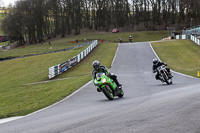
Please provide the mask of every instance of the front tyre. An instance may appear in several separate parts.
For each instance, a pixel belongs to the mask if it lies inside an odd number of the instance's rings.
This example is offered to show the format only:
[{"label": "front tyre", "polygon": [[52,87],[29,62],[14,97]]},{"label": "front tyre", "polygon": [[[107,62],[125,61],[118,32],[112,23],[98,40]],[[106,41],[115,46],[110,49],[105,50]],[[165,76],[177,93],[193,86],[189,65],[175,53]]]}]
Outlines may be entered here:
[{"label": "front tyre", "polygon": [[170,77],[167,81],[168,86],[169,85],[172,84],[172,79]]},{"label": "front tyre", "polygon": [[108,85],[104,85],[106,86],[102,88],[102,91],[109,100],[113,100],[114,98],[113,92],[112,91]]},{"label": "front tyre", "polygon": [[120,93],[118,95],[119,98],[123,97],[124,93],[121,87],[119,90]]},{"label": "front tyre", "polygon": [[163,76],[165,80],[165,81],[168,85],[172,84],[172,79],[170,78],[168,78],[168,75],[167,77],[165,73]]}]

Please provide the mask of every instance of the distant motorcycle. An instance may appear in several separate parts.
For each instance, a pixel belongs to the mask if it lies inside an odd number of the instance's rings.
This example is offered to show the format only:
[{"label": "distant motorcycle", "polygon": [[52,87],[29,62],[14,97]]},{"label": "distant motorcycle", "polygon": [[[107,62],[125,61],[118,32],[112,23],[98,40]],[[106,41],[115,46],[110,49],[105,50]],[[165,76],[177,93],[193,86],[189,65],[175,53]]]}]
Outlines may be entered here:
[{"label": "distant motorcycle", "polygon": [[172,76],[169,76],[172,74],[166,70],[166,66],[164,65],[162,65],[158,67],[157,70],[159,74],[159,78],[160,78],[162,82],[166,82],[168,85],[171,84],[172,84]]},{"label": "distant motorcycle", "polygon": [[99,90],[103,92],[106,97],[110,100],[113,100],[114,98],[114,96],[123,97],[124,93],[122,89],[122,87],[118,87],[114,81],[115,80],[113,80],[107,76],[106,77],[105,73],[98,73],[97,72],[96,77],[93,82],[94,82],[95,86],[97,86]]},{"label": "distant motorcycle", "polygon": [[132,44],[132,38],[129,38],[129,40]]}]

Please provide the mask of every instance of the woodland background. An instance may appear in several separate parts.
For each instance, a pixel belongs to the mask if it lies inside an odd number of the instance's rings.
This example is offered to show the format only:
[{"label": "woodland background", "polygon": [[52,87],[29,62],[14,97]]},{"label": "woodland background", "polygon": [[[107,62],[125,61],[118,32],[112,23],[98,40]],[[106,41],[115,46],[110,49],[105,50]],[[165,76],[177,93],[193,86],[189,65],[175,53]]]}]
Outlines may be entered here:
[{"label": "woodland background", "polygon": [[5,34],[14,38],[20,40],[21,43],[28,43],[30,44],[38,42],[44,41],[44,38],[50,39],[58,36],[63,37],[74,34],[76,35],[87,30],[94,31],[102,31],[111,32],[113,28],[120,28],[120,31],[130,31],[153,30],[166,30],[166,27],[175,27],[178,31],[199,24],[200,20],[200,0],[20,0],[14,5],[8,7],[9,11],[6,16],[2,24],[2,28]]}]

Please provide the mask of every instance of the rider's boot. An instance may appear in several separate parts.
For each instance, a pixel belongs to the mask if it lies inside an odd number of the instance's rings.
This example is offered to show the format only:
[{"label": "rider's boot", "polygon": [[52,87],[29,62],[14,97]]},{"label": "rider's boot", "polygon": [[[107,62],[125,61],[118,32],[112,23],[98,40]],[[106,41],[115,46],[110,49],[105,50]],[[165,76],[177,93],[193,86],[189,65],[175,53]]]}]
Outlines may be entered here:
[{"label": "rider's boot", "polygon": [[123,85],[119,83],[117,79],[116,78],[116,83],[118,87],[121,87]]}]

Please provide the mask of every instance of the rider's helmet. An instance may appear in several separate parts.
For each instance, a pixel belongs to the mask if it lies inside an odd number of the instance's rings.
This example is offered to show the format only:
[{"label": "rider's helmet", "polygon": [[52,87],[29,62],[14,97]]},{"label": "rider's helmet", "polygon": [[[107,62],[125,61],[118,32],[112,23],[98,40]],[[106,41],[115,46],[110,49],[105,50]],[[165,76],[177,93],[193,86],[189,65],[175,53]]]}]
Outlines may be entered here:
[{"label": "rider's helmet", "polygon": [[131,38],[131,35],[128,37]]},{"label": "rider's helmet", "polygon": [[157,57],[156,59],[155,57],[152,62],[153,62],[154,65],[157,65],[158,61]]},{"label": "rider's helmet", "polygon": [[93,63],[93,68],[96,70],[98,70],[100,66],[100,62],[97,60],[96,59]]}]

